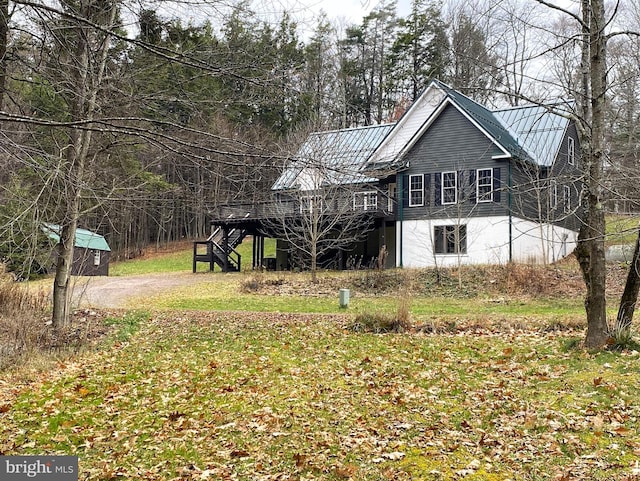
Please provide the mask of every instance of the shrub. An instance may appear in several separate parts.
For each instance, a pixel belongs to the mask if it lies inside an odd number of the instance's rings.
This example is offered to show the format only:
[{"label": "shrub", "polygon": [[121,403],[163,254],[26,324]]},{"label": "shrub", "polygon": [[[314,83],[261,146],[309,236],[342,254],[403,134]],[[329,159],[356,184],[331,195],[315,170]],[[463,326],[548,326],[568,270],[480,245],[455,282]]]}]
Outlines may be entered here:
[{"label": "shrub", "polygon": [[365,312],[357,315],[349,328],[354,332],[391,333],[405,332],[411,328],[410,315],[410,303],[406,298],[402,298],[399,302],[396,315],[378,312],[374,313],[370,312]]},{"label": "shrub", "polygon": [[262,276],[255,274],[257,275],[250,276],[240,282],[240,288],[241,292],[248,293],[254,293],[260,290],[263,284],[263,280]]},{"label": "shrub", "polygon": [[631,327],[615,326],[610,330],[609,335],[610,333],[609,349],[618,351],[629,350],[640,350],[640,344],[634,338],[634,333]]},{"label": "shrub", "polygon": [[279,287],[285,285],[285,281],[282,277],[277,278],[273,278],[259,271],[258,271],[252,275],[247,277],[240,282],[240,291],[244,293],[256,293],[271,287]]},{"label": "shrub", "polygon": [[19,312],[38,311],[44,311],[48,306],[49,301],[47,295],[42,291],[35,293],[31,292],[24,288],[21,284],[14,281],[12,276],[5,273],[4,266],[0,265],[0,315],[11,316]]},{"label": "shrub", "polygon": [[374,291],[378,293],[387,292],[393,292],[399,289],[406,288],[410,280],[406,271],[396,270],[377,270],[367,269],[369,270],[355,271],[351,281],[351,287],[355,290],[367,292]]}]

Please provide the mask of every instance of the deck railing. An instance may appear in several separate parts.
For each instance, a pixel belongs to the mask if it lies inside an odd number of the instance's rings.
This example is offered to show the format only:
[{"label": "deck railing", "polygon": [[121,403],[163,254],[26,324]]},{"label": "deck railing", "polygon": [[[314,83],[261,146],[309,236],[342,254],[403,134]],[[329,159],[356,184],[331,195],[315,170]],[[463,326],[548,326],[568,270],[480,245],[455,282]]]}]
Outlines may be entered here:
[{"label": "deck railing", "polygon": [[217,206],[209,210],[209,215],[213,221],[230,224],[243,221],[277,219],[285,217],[294,217],[302,215],[314,209],[321,209],[323,214],[332,215],[337,215],[353,213],[370,213],[378,217],[393,216],[396,211],[396,200],[378,192],[374,197],[371,193],[358,197],[357,193],[353,196],[337,199],[327,199],[320,195],[316,196],[312,195],[294,199],[263,201],[252,203],[242,203]]}]

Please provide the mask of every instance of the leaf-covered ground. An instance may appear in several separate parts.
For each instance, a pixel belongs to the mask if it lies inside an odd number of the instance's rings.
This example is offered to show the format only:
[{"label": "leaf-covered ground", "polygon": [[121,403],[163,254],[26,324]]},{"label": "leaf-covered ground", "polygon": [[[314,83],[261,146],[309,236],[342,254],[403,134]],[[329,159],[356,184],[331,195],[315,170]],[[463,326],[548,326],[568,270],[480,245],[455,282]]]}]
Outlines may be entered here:
[{"label": "leaf-covered ground", "polygon": [[591,354],[569,347],[582,332],[548,332],[504,326],[489,328],[477,325],[448,335],[417,333],[378,335],[346,331],[346,316],[240,313],[187,312],[160,313],[141,323],[138,331],[114,341],[111,348],[88,353],[46,375],[33,375],[23,382],[6,374],[0,380],[0,454],[77,454],[80,458],[80,479],[345,480],[640,480],[640,357],[637,352]]}]

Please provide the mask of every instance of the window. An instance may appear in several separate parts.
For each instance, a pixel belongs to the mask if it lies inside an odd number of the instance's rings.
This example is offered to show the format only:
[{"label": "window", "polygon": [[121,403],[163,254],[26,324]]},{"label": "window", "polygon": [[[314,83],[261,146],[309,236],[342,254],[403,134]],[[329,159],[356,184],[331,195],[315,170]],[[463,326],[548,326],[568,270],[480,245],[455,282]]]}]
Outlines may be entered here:
[{"label": "window", "polygon": [[305,196],[300,199],[300,213],[313,212],[320,212],[323,208],[323,199],[319,196]]},{"label": "window", "polygon": [[365,192],[358,192],[354,194],[354,210],[359,210],[368,211],[377,209],[377,193],[374,191],[367,191]]},{"label": "window", "polygon": [[445,226],[434,226],[434,249],[436,254],[466,254],[467,250],[466,231],[466,225],[449,225]]},{"label": "window", "polygon": [[94,261],[93,263],[95,267],[100,266],[101,260],[101,251],[99,250],[95,250],[94,253]]},{"label": "window", "polygon": [[448,204],[453,204],[457,203],[457,172],[443,172],[441,186],[442,192],[441,196],[443,205]]},{"label": "window", "polygon": [[396,200],[397,192],[397,184],[395,183],[390,183],[388,187],[388,191],[387,208],[388,212],[392,213],[394,210]]},{"label": "window", "polygon": [[424,205],[424,185],[423,174],[417,175],[409,175],[409,206],[420,206]]},{"label": "window", "polygon": [[567,156],[568,164],[573,165],[575,165],[575,142],[574,138],[570,137],[568,137]]},{"label": "window", "polygon": [[476,196],[477,202],[493,202],[493,169],[478,169],[477,173]]},{"label": "window", "polygon": [[551,210],[553,210],[557,208],[558,200],[558,188],[557,183],[554,179],[550,181],[549,196],[549,206]]},{"label": "window", "polygon": [[571,212],[571,190],[569,186],[564,186],[564,213],[567,214]]}]

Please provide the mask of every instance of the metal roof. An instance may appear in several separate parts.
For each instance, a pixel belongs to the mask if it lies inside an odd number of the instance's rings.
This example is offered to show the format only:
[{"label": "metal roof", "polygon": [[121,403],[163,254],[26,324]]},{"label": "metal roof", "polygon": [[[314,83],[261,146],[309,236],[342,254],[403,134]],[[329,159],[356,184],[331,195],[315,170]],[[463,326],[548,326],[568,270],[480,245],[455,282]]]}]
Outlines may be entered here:
[{"label": "metal roof", "polygon": [[527,152],[531,159],[539,165],[547,167],[551,166],[556,158],[569,123],[568,104],[554,104],[545,106],[528,106],[495,111],[494,114],[511,133],[523,150]]},{"label": "metal roof", "polygon": [[[547,167],[551,166],[556,158],[569,123],[570,103],[560,103],[541,106],[526,106],[492,111],[441,82],[435,80],[430,84],[446,94],[438,103],[451,102],[479,127],[494,142],[502,149],[506,157],[512,156]],[[399,132],[391,133],[395,127],[403,128],[411,122],[401,122],[367,127],[314,133],[310,135],[298,152],[295,158],[273,186],[273,190],[302,187],[306,169],[315,169],[316,173],[322,170],[322,178],[325,182],[341,184],[374,181],[364,173],[367,161],[388,136],[392,140]],[[393,146],[394,158],[407,148],[407,143],[416,142],[418,133],[430,123],[425,120],[410,127],[411,135],[402,137],[401,145]],[[410,108],[403,117],[414,115],[435,115],[436,107],[417,114]]]},{"label": "metal roof", "polygon": [[464,110],[501,145],[514,156],[530,160],[541,166],[548,167],[552,165],[558,153],[567,128],[569,124],[570,103],[562,103],[543,105],[532,105],[491,111],[478,103],[438,81],[435,81],[459,107]]},{"label": "metal roof", "polygon": [[300,183],[300,176],[305,169],[312,169],[321,170],[325,181],[331,183],[338,183],[342,184],[367,182],[377,180],[362,173],[363,167],[367,160],[396,124],[384,124],[372,126],[312,133],[303,144],[290,164],[272,186],[273,190],[292,188]]},{"label": "metal roof", "polygon": [[[78,228],[76,230],[75,243],[75,247],[105,251],[109,251],[111,250],[103,236],[85,229]],[[49,223],[45,223],[42,230],[53,240],[57,243],[60,241],[60,235],[61,227],[58,225]]]}]

